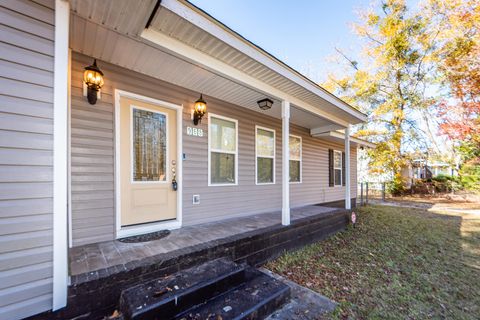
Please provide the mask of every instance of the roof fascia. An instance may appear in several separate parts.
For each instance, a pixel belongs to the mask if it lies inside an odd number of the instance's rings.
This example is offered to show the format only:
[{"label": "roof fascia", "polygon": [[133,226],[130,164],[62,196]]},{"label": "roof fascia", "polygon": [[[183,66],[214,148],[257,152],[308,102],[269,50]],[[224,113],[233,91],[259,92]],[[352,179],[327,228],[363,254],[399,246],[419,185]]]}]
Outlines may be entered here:
[{"label": "roof fascia", "polygon": [[307,111],[313,114],[333,122],[341,126],[345,127],[350,123],[343,118],[335,116],[325,111],[303,101],[263,82],[211,56],[180,41],[150,28],[145,30],[140,34],[141,38],[147,40],[170,53],[194,64],[201,65],[210,71],[223,76],[237,83],[241,84],[254,90],[262,92],[266,95],[272,96],[280,100],[288,101],[294,105]]}]

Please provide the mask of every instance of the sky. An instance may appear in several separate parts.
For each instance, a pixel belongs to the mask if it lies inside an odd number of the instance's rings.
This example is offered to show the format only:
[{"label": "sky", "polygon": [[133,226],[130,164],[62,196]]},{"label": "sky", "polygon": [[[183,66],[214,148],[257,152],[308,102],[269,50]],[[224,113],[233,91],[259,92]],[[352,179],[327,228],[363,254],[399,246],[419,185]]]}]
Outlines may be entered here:
[{"label": "sky", "polygon": [[370,1],[366,0],[298,0],[294,1],[274,0],[189,0],[194,4],[246,38],[313,80],[318,82],[326,79],[327,71],[333,71],[331,59],[335,54],[335,47],[353,52],[358,51],[359,43],[352,31],[352,23],[358,20],[357,12],[368,8]]},{"label": "sky", "polygon": [[[343,72],[343,68],[333,61],[333,57],[337,55],[335,47],[348,53],[350,58],[357,59],[361,50],[361,42],[353,32],[353,24],[359,21],[359,13],[368,10],[374,2],[378,5],[379,0],[239,0],[188,0],[244,37],[278,58],[317,83],[325,81],[329,72]],[[407,0],[407,5],[411,8],[417,6],[419,0]]]},{"label": "sky", "polygon": [[[327,79],[328,72],[342,72],[342,68],[332,61],[334,57],[338,57],[335,47],[349,53],[349,57],[356,59],[360,51],[360,41],[353,32],[353,24],[359,21],[359,12],[363,12],[370,8],[372,3],[378,4],[379,0],[188,0],[238,33],[289,65],[315,82],[322,82]],[[407,6],[412,7],[417,5],[418,0],[407,0]]]}]

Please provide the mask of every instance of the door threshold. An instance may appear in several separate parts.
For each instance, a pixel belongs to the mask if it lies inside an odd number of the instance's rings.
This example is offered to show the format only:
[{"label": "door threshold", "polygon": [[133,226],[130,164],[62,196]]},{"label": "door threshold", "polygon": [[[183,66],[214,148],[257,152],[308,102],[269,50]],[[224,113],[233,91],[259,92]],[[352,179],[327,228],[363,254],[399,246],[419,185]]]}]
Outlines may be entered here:
[{"label": "door threshold", "polygon": [[166,230],[170,230],[177,229],[181,227],[181,222],[177,220],[168,220],[170,221],[165,221],[140,225],[129,226],[125,227],[121,227],[117,232],[116,237],[117,239],[126,237],[139,235],[153,232],[168,229]]}]

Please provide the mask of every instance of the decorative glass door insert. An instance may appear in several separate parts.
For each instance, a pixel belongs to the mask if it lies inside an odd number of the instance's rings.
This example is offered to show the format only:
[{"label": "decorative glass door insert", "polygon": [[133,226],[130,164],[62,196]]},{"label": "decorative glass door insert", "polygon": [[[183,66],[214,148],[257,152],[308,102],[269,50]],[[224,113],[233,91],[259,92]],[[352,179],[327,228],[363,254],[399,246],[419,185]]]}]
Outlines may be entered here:
[{"label": "decorative glass door insert", "polygon": [[157,182],[166,181],[167,147],[167,120],[165,114],[136,108],[132,108],[132,116],[133,126],[132,130],[133,154],[133,168],[132,173],[134,182]]}]

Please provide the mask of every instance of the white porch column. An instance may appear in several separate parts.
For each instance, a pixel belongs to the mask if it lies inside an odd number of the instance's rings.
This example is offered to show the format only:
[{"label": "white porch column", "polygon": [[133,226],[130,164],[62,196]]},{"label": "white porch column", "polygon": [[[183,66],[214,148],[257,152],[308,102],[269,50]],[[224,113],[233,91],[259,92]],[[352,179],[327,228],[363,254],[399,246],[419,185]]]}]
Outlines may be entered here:
[{"label": "white porch column", "polygon": [[68,145],[68,103],[69,81],[69,28],[70,6],[68,1],[55,0],[55,9],[54,78],[54,98],[53,102],[54,106],[53,141],[53,293],[52,310],[54,311],[66,306],[67,300],[68,267],[67,220],[67,197],[68,179],[67,175],[68,169],[67,155]]},{"label": "white porch column", "polygon": [[351,209],[351,205],[350,176],[350,134],[349,125],[348,125],[345,130],[345,184],[345,208],[347,209]]},{"label": "white porch column", "polygon": [[290,225],[290,213],[289,172],[289,129],[290,107],[290,102],[286,101],[282,101],[282,162],[282,225]]}]

